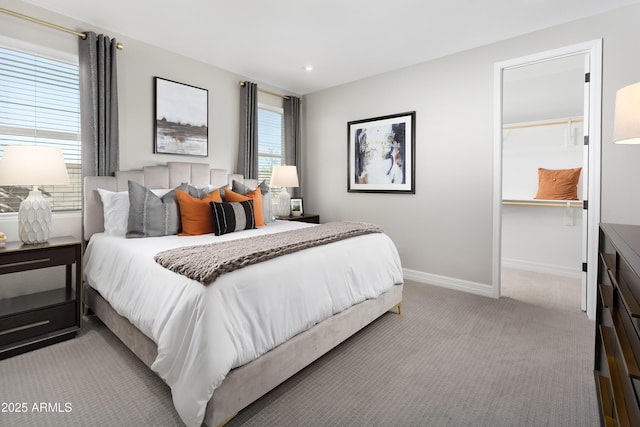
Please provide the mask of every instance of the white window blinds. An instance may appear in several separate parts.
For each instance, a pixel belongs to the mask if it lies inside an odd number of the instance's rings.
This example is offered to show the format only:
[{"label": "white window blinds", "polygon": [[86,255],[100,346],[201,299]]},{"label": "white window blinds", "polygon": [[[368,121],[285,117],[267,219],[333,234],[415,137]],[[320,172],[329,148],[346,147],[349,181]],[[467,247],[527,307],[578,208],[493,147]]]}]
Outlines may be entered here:
[{"label": "white window blinds", "polygon": [[[81,163],[79,79],[78,65],[68,63],[6,48],[0,47],[0,156],[7,145],[39,145],[56,146],[62,149],[70,180],[70,186],[42,186],[41,190],[50,201],[53,210],[72,210],[81,208]],[[17,212],[22,199],[26,198],[30,189],[25,187],[0,187],[0,212]]]},{"label": "white window blinds", "polygon": [[[258,158],[259,182],[264,180],[269,184],[273,167],[277,165],[283,165],[285,161],[285,156],[283,132],[283,113],[274,109],[258,108],[258,149],[259,153]],[[272,191],[279,194],[280,188],[274,188]]]}]

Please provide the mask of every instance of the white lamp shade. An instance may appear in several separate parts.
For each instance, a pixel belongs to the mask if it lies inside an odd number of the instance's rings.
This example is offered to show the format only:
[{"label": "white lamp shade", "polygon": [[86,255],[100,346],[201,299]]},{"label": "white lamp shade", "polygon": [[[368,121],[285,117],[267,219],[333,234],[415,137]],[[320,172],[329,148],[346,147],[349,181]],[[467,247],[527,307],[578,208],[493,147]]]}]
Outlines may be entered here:
[{"label": "white lamp shade", "polygon": [[298,187],[299,185],[297,170],[296,166],[288,166],[274,166],[271,177],[270,186],[273,187]]},{"label": "white lamp shade", "polygon": [[69,180],[67,171],[61,149],[57,147],[35,146],[6,146],[4,152],[1,163],[0,172],[0,185],[69,185]]},{"label": "white lamp shade", "polygon": [[51,233],[52,223],[51,207],[48,200],[43,197],[41,192],[37,189],[37,185],[69,185],[69,180],[61,149],[56,147],[36,146],[6,146],[0,164],[0,185],[23,186],[33,185],[33,189],[27,198],[21,202],[18,214],[18,230],[20,239],[27,244],[37,244],[47,242]]},{"label": "white lamp shade", "polygon": [[619,89],[616,94],[614,121],[613,142],[619,144],[640,144],[640,82]]}]

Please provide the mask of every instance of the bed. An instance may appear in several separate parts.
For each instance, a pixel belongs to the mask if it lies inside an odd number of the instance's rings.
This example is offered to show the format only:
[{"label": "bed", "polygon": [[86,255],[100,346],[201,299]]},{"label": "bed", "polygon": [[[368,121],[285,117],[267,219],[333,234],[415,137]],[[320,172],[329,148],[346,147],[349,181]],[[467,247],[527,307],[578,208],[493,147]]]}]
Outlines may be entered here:
[{"label": "bed", "polygon": [[170,162],[165,165],[145,167],[141,170],[117,172],[114,177],[85,177],[83,233],[88,245],[85,253],[83,299],[87,311],[93,312],[123,343],[170,386],[175,407],[186,425],[222,426],[241,410],[389,310],[400,312],[402,296],[402,270],[396,248],[385,233],[370,233],[281,256],[221,275],[213,283],[204,285],[159,265],[153,257],[165,250],[229,242],[317,226],[298,222],[275,221],[253,230],[244,230],[219,236],[212,235],[150,237],[131,239],[105,231],[104,207],[100,193],[120,194],[128,189],[131,181],[150,189],[170,189],[185,183],[209,189],[229,185],[234,181],[255,188],[259,183],[201,163]]}]

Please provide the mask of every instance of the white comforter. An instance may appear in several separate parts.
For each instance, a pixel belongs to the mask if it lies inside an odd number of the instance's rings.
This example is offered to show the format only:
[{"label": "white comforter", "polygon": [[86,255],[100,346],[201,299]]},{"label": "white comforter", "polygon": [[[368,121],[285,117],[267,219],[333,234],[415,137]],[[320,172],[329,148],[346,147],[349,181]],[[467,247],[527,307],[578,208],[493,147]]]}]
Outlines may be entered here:
[{"label": "white comforter", "polygon": [[259,234],[273,233],[311,225],[297,222],[278,221],[256,230],[249,230],[216,237],[212,235],[131,239],[103,234],[95,234],[89,242],[84,259],[84,276],[87,283],[98,291],[114,308],[157,344],[158,356],[151,367],[171,387],[174,404],[182,420],[189,426],[198,426],[202,423],[208,401],[231,369],[245,364],[317,323],[355,304],[378,296],[403,280],[401,266],[397,250],[388,236],[378,233],[361,236],[309,249],[250,266],[221,276],[212,284],[206,286],[161,267],[153,259],[154,254],[166,249],[248,237]]}]

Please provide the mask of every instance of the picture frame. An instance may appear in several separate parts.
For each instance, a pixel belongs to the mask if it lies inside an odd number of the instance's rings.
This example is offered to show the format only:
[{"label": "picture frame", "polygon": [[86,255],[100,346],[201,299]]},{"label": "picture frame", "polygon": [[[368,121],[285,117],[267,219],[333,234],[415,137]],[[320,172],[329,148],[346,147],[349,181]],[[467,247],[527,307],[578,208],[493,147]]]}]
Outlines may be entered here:
[{"label": "picture frame", "polygon": [[347,126],[348,138],[348,192],[393,193],[415,194],[415,129],[416,111],[402,113],[348,122]]},{"label": "picture frame", "polygon": [[208,90],[158,77],[154,77],[155,110],[154,115],[154,153],[163,154],[173,154],[208,157]]},{"label": "picture frame", "polygon": [[300,216],[304,214],[303,206],[303,202],[302,198],[291,198],[290,202],[291,204],[291,216]]}]

